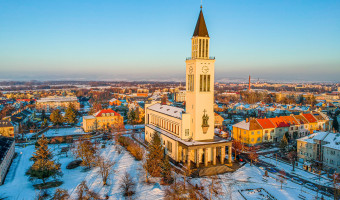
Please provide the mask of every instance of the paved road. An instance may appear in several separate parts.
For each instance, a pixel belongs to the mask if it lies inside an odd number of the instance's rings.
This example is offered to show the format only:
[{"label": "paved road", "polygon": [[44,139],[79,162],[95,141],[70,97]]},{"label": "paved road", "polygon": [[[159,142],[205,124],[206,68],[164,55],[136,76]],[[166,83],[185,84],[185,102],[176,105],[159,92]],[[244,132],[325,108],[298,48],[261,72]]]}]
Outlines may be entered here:
[{"label": "paved road", "polygon": [[[303,186],[306,187],[305,184],[308,183],[315,185],[318,189],[307,188],[310,189],[320,192],[327,196],[331,196],[329,197],[333,196],[334,192],[333,188],[331,187],[325,187],[327,186],[317,184],[308,180],[302,178],[295,174],[285,171],[287,179],[288,180],[292,181],[293,177],[294,178],[303,182]],[[276,167],[275,165],[271,164],[259,159],[255,164],[258,167],[262,167],[266,169],[269,173],[272,173],[278,175],[281,170]],[[297,183],[296,181],[295,183]],[[327,194],[328,192],[328,195]]]}]

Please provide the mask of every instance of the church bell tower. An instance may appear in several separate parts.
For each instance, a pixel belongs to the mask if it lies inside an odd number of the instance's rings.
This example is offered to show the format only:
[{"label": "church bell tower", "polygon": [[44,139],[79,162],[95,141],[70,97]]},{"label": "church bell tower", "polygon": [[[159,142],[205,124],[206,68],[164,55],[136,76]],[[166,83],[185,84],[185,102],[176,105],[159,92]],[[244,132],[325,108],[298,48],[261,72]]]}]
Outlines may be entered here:
[{"label": "church bell tower", "polygon": [[201,7],[199,15],[192,39],[192,50],[191,57],[186,59],[186,112],[191,115],[190,125],[190,133],[194,141],[212,140],[214,137],[214,66],[215,59],[209,56],[209,43],[210,39],[203,15],[202,6]]}]

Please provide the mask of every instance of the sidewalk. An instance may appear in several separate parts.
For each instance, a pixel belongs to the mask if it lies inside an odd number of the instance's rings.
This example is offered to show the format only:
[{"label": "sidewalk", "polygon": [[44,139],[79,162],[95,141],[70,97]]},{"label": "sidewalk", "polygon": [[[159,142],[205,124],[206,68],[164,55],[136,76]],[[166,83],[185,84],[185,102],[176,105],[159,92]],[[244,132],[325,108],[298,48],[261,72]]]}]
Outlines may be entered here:
[{"label": "sidewalk", "polygon": [[295,171],[292,171],[292,165],[286,163],[278,159],[276,165],[276,159],[271,158],[266,156],[259,156],[259,159],[263,160],[263,161],[271,164],[277,167],[278,169],[286,171],[301,178],[302,179],[308,180],[316,184],[318,184],[326,186],[332,186],[333,183],[332,180],[323,176],[320,177],[320,182],[319,179],[319,175],[306,171],[299,167],[295,167]]}]

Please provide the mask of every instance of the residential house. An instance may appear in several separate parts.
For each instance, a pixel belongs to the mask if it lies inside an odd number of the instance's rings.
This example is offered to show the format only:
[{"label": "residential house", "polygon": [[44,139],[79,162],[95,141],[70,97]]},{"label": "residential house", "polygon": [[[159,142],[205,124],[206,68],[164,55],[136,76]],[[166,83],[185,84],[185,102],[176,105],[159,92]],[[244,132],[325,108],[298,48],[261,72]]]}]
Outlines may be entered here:
[{"label": "residential house", "polygon": [[123,121],[123,117],[118,113],[114,111],[111,109],[103,109],[105,110],[101,110],[94,114],[89,116],[84,116],[83,119],[83,128],[85,132],[92,132],[98,130],[106,130],[112,128],[122,128],[124,125]]}]

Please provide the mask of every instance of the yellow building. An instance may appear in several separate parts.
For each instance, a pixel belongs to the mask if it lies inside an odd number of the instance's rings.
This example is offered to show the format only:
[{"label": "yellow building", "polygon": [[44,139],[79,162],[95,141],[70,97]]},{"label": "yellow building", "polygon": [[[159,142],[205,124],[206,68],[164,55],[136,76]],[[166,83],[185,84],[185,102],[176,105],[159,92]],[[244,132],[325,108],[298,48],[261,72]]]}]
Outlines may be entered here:
[{"label": "yellow building", "polygon": [[223,124],[224,118],[218,114],[216,113],[214,113],[215,121],[215,127],[221,127]]},{"label": "yellow building", "polygon": [[92,132],[98,130],[118,129],[122,129],[124,127],[123,118],[120,114],[116,112],[111,109],[105,109],[99,111],[93,115],[83,117],[83,128],[85,132]]},{"label": "yellow building", "polygon": [[64,110],[71,104],[73,104],[75,108],[75,109],[79,110],[80,108],[80,104],[76,96],[48,96],[50,97],[42,98],[36,101],[36,108],[37,112],[41,112],[43,110],[47,111],[45,112],[50,112],[55,109]]},{"label": "yellow building", "polygon": [[186,109],[155,103],[145,104],[145,139],[148,143],[154,134],[159,134],[166,149],[167,154],[175,161],[184,163],[188,169],[196,168],[204,174],[202,169],[208,166],[214,166],[219,165],[222,172],[228,171],[228,167],[224,165],[226,157],[226,147],[228,147],[228,162],[231,163],[231,141],[220,138],[214,135],[214,115],[214,67],[215,59],[209,56],[209,36],[204,19],[202,9],[201,9],[194,33],[192,39],[192,57],[186,59]]},{"label": "yellow building", "polygon": [[242,121],[234,125],[233,126],[233,139],[241,142],[245,146],[249,147],[258,145],[262,143],[263,139],[263,133],[262,128],[258,122],[254,119],[248,120]]},{"label": "yellow building", "polygon": [[15,136],[14,133],[14,127],[11,122],[10,122],[6,120],[0,120],[0,136],[10,137],[14,137]]}]

